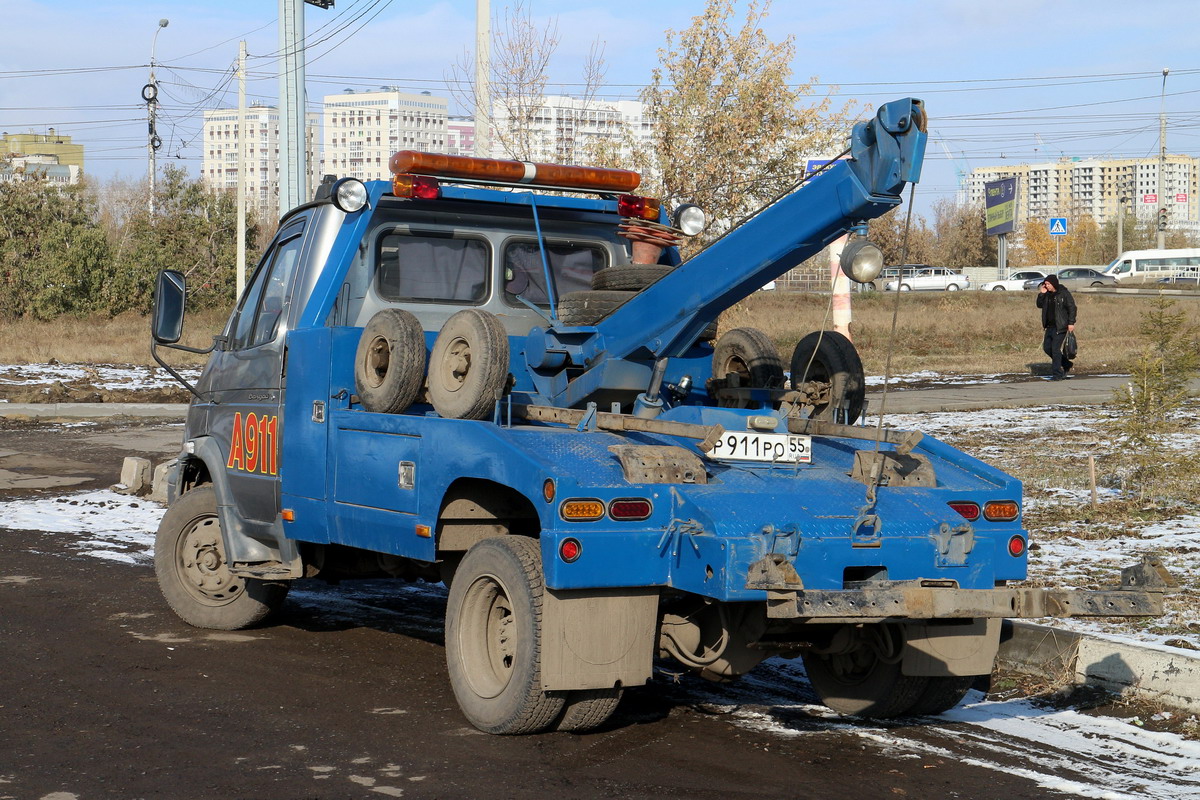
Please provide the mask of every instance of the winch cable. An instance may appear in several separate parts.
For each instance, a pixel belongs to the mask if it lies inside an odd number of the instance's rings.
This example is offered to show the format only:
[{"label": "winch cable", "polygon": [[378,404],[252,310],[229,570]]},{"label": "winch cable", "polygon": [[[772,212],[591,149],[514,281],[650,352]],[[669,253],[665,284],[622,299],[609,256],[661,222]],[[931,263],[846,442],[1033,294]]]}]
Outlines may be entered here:
[{"label": "winch cable", "polygon": [[[878,415],[874,445],[875,453],[879,452],[891,375],[891,363],[895,345],[904,264],[908,264],[908,248],[915,193],[915,184],[910,184],[909,200],[902,239],[900,273],[896,278],[896,287],[890,331],[886,353],[883,386]],[[866,499],[869,506],[873,506],[876,499],[876,493],[882,479],[882,461],[876,458],[874,474],[868,488]]]}]

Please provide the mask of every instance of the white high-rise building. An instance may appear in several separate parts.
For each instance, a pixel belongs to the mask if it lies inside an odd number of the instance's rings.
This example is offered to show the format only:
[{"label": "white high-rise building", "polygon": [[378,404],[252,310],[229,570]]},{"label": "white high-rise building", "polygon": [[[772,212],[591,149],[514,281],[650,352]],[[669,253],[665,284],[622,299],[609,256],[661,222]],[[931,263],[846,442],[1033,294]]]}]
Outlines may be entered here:
[{"label": "white high-rise building", "polygon": [[1193,230],[1200,222],[1200,199],[1197,194],[1200,177],[1200,159],[1182,155],[1170,155],[1165,158],[1163,197],[1158,196],[1158,158],[1101,160],[1064,158],[1054,162],[983,167],[972,170],[968,182],[968,201],[975,204],[983,205],[984,184],[1001,178],[1018,177],[1017,222],[1086,213],[1100,225],[1115,218],[1122,203],[1139,219],[1154,219],[1160,207],[1168,208],[1169,225]]},{"label": "white high-rise building", "polygon": [[387,179],[391,178],[388,163],[391,155],[402,150],[447,152],[448,99],[427,93],[415,94],[384,86],[380,90],[360,91],[346,90],[340,94],[325,96],[323,114],[324,133],[323,137],[326,171],[339,177],[354,177],[364,180]]},{"label": "white high-rise building", "polygon": [[[643,103],[636,101],[585,100],[566,96],[545,96],[536,108],[522,112],[500,102],[494,103],[493,157],[515,157],[554,163],[577,164],[587,162],[589,144],[605,138],[622,142],[625,132],[629,132],[635,141],[648,141],[652,134],[654,124],[646,117]],[[514,120],[513,116],[524,116],[524,120]],[[512,152],[499,152],[506,147]]]},{"label": "white high-rise building", "polygon": [[[256,210],[261,220],[272,223],[279,218],[279,112],[275,106],[251,105],[245,111],[245,128],[248,133],[244,166],[246,173],[247,206]],[[202,180],[212,189],[236,190],[238,183],[238,146],[241,129],[238,119],[238,108],[204,111]],[[309,199],[319,182],[322,169],[317,147],[319,115],[309,112],[306,121],[306,146],[309,164],[309,185],[304,196]]]}]

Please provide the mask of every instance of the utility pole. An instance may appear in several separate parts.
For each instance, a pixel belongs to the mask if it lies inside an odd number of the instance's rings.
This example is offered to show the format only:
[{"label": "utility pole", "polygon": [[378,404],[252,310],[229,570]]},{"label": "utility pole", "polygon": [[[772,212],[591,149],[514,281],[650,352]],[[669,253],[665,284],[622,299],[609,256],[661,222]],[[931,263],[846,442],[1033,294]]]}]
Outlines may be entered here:
[{"label": "utility pole", "polygon": [[[1160,150],[1158,167],[1157,186],[1159,209],[1167,209],[1165,193],[1165,181],[1164,177],[1166,158],[1166,148],[1165,85],[1169,69],[1165,67],[1162,71],[1162,89],[1160,95]],[[1165,246],[1165,225],[1160,221],[1157,227],[1157,248],[1162,250]]]},{"label": "utility pole", "polygon": [[238,163],[237,208],[236,289],[235,300],[241,297],[245,284],[246,262],[246,166],[249,132],[246,125],[246,96],[245,75],[247,50],[246,41],[242,40],[239,47],[238,70]]},{"label": "utility pole", "polygon": [[155,197],[156,193],[156,154],[161,145],[161,140],[156,131],[156,115],[158,104],[158,86],[155,74],[155,52],[158,33],[169,24],[169,20],[164,18],[159,20],[152,42],[148,83],[142,88],[142,97],[147,102],[148,125],[148,140],[147,144],[148,158],[148,178],[149,188],[148,211],[151,216],[155,215],[156,207]]},{"label": "utility pole", "polygon": [[334,0],[279,0],[279,76],[280,150],[279,211],[280,215],[307,200],[307,168],[305,96],[305,58],[304,7],[306,3],[325,9],[333,8]]},{"label": "utility pole", "polygon": [[491,144],[490,137],[491,100],[490,93],[490,47],[491,33],[490,0],[476,0],[476,33],[475,66],[474,152],[477,157],[490,157]]}]

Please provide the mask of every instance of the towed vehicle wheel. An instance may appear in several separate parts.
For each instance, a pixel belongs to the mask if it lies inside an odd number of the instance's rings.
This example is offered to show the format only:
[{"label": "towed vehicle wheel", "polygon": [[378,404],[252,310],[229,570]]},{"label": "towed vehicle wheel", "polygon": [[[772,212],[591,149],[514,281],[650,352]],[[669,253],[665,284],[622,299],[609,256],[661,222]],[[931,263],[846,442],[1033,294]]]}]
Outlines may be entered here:
[{"label": "towed vehicle wheel", "polygon": [[234,575],[228,570],[217,511],[216,494],[212,486],[202,486],[184,494],[166,511],[156,535],[155,550],[155,571],[161,591],[170,606],[182,620],[196,627],[223,630],[236,630],[251,626],[264,620],[281,605],[290,587],[287,581],[268,581]]},{"label": "towed vehicle wheel", "polygon": [[[541,690],[541,624],[544,587],[541,571],[541,556],[538,542],[523,536],[507,535],[482,540],[467,552],[456,572],[449,592],[446,614],[446,655],[450,680],[457,702],[470,723],[483,732],[498,734],[526,734],[548,729],[562,716],[566,702],[562,693],[551,694]],[[581,708],[579,716],[589,720],[593,717]]]},{"label": "towed vehicle wheel", "polygon": [[811,684],[822,702],[834,711],[850,716],[884,719],[900,716],[910,712],[926,690],[929,679],[923,676],[908,676],[901,673],[903,635],[897,627],[884,624],[863,625],[854,639],[854,645],[830,654],[808,652],[803,655],[803,662]]},{"label": "towed vehicle wheel", "polygon": [[[732,373],[738,377],[740,386],[748,388],[780,388],[784,383],[782,361],[776,348],[767,335],[756,328],[736,328],[725,333],[717,340],[713,357],[713,379],[723,380]],[[737,407],[749,407],[749,401],[737,403]]]},{"label": "towed vehicle wheel", "polygon": [[813,382],[823,390],[824,399],[813,407],[811,418],[853,424],[860,417],[865,401],[865,381],[862,364],[854,345],[843,335],[835,331],[827,330],[811,332],[798,342],[793,352],[790,364],[791,387],[800,390],[806,383]]}]

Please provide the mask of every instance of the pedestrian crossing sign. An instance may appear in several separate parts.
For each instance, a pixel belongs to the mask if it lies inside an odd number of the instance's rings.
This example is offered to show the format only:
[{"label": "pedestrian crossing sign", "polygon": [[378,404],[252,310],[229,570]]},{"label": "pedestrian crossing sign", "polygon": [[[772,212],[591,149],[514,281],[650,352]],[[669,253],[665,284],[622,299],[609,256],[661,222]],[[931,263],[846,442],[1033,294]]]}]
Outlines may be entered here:
[{"label": "pedestrian crossing sign", "polygon": [[1052,236],[1063,236],[1067,235],[1067,218],[1063,217],[1057,217],[1049,219],[1049,234]]}]

